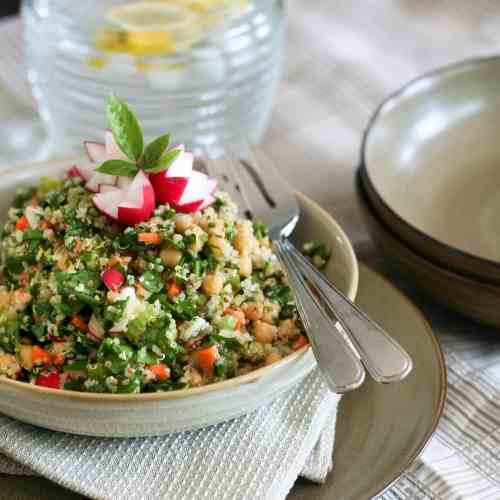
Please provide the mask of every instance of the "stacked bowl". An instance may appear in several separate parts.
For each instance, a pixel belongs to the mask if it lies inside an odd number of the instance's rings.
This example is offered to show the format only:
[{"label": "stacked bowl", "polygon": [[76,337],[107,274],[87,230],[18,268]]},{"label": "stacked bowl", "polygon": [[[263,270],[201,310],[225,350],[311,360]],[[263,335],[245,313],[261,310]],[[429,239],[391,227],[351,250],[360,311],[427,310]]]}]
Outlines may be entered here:
[{"label": "stacked bowl", "polygon": [[369,229],[379,249],[390,262],[434,299],[478,321],[495,326],[500,325],[500,56],[467,61],[440,69],[414,80],[386,99],[372,117],[364,136],[357,184]]}]

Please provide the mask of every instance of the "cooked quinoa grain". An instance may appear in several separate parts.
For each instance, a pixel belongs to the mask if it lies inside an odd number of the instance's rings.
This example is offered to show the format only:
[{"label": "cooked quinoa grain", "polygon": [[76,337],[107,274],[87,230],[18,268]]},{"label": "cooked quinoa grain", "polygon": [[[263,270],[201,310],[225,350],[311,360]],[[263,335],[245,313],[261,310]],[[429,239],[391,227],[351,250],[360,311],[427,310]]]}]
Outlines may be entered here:
[{"label": "cooked quinoa grain", "polygon": [[240,219],[235,205],[225,193],[217,193],[215,205],[193,215],[176,214],[169,206],[159,206],[150,220],[132,227],[121,228],[107,219],[94,208],[90,195],[79,178],[58,179],[44,178],[39,185],[19,192],[3,229],[0,242],[0,375],[48,387],[90,392],[129,393],[168,391],[186,387],[194,387],[227,379],[276,362],[307,342],[288,286],[270,244],[265,226]]}]

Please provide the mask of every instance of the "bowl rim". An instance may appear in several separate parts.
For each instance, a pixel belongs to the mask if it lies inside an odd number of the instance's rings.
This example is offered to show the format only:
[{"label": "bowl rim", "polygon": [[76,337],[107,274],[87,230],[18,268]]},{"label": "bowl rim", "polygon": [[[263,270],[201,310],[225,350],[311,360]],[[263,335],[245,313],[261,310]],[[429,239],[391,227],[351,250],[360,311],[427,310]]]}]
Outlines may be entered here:
[{"label": "bowl rim", "polygon": [[[469,58],[436,68],[413,78],[383,99],[372,114],[363,132],[360,150],[359,176],[366,189],[370,191],[387,213],[413,234],[413,236],[455,256],[465,262],[469,262],[472,267],[478,266],[482,267],[486,266],[495,271],[500,273],[500,260],[493,260],[462,250],[443,241],[429,234],[401,216],[389,204],[377,189],[371,177],[367,165],[367,145],[370,135],[377,124],[378,120],[387,108],[391,108],[396,102],[403,98],[424,80],[429,80],[432,84],[441,77],[460,72],[493,62],[500,62],[500,55]],[[486,272],[475,272],[471,269],[446,269],[451,272],[468,274],[471,278],[488,283],[485,277]]]},{"label": "bowl rim", "polygon": [[[46,396],[84,401],[115,403],[130,403],[146,401],[162,401],[182,399],[191,396],[199,396],[238,387],[242,385],[259,382],[261,378],[266,376],[277,369],[282,368],[305,355],[312,349],[309,344],[283,358],[277,362],[270,365],[261,367],[248,373],[222,381],[199,387],[175,390],[166,392],[122,394],[106,393],[91,393],[74,391],[63,389],[56,390],[35,385],[30,383],[13,380],[0,375],[0,384],[18,390]],[[359,265],[350,240],[338,222],[321,206],[302,192],[296,191],[295,195],[302,201],[312,206],[321,217],[329,222],[336,233],[346,244],[347,257],[352,267],[352,275],[346,294],[352,301],[356,297],[359,283]],[[73,156],[52,161],[33,163],[23,167],[27,169],[47,166],[51,163],[60,164],[77,160],[82,158]],[[4,171],[4,176],[15,173],[19,167],[13,167]]]}]

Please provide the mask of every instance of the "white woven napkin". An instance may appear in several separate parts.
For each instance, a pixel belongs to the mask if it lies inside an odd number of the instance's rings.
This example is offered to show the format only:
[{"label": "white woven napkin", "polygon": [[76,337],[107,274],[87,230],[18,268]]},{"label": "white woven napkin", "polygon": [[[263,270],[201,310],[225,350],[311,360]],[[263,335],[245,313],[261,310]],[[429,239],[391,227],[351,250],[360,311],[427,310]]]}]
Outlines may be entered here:
[{"label": "white woven napkin", "polygon": [[270,405],[250,414],[225,423],[199,430],[152,438],[118,439],[84,437],[51,431],[24,424],[0,415],[0,462],[0,472],[15,474],[36,474],[41,475],[67,488],[96,499],[211,499],[283,499],[299,475],[321,483],[332,468],[332,456],[337,406],[340,396],[328,392],[316,369],[299,385]]}]

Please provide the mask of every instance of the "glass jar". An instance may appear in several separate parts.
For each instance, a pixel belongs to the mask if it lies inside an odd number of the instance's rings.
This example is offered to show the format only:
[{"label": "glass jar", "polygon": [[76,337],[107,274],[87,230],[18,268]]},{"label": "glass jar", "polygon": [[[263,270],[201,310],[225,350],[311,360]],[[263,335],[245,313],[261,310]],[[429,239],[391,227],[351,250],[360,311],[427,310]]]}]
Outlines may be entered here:
[{"label": "glass jar", "polygon": [[70,0],[24,0],[22,8],[29,76],[42,118],[46,124],[54,153],[81,151],[81,139],[102,139],[102,130],[106,127],[105,104],[111,92],[125,100],[139,117],[147,139],[169,131],[176,142],[184,142],[196,152],[238,144],[243,141],[258,142],[263,134],[279,80],[282,58],[284,23],[281,1],[275,0],[157,0],[125,2],[121,0],[87,0],[81,3]]}]

